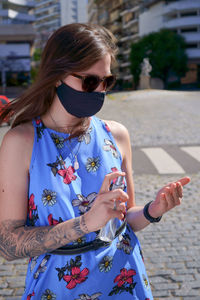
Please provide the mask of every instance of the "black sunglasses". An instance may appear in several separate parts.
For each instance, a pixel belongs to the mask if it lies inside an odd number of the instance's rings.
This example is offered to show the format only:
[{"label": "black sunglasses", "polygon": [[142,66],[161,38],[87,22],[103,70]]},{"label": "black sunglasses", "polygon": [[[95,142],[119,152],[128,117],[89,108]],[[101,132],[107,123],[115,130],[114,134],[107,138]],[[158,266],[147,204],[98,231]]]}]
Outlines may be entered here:
[{"label": "black sunglasses", "polygon": [[82,80],[82,87],[83,91],[88,92],[92,92],[98,87],[101,82],[103,82],[103,88],[107,91],[111,89],[113,89],[112,88],[116,82],[116,76],[111,74],[112,75],[105,76],[102,78],[101,78],[97,75],[87,75],[83,76],[72,73],[70,75],[80,79]]}]

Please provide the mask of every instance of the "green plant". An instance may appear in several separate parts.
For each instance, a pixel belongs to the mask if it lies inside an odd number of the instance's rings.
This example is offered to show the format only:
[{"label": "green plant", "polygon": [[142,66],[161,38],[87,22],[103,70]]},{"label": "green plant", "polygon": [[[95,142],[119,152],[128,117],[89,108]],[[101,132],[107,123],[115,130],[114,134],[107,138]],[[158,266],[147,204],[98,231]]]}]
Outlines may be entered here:
[{"label": "green plant", "polygon": [[156,77],[162,79],[166,88],[171,73],[174,73],[179,78],[185,75],[187,71],[187,60],[188,60],[185,49],[186,49],[186,44],[184,38],[180,35],[170,30],[166,29],[162,29],[158,32],[151,33],[141,38],[138,42],[131,45],[130,61],[131,63],[131,72],[134,78],[134,82],[137,87],[141,71],[141,64],[144,58],[148,57],[151,65],[152,65],[151,77]]}]

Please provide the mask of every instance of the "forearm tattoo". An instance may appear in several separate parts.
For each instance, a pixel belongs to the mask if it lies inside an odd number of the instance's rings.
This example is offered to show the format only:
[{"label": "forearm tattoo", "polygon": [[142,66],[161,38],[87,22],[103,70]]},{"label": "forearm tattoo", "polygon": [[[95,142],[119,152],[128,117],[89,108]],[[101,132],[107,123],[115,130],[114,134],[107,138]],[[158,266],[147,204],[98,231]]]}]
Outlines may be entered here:
[{"label": "forearm tattoo", "polygon": [[0,223],[0,255],[4,257],[5,259],[10,260],[27,257],[32,257],[43,254],[43,253],[50,252],[71,242],[75,240],[89,232],[87,227],[83,216],[66,221],[54,226],[40,227],[30,227],[24,225],[24,220],[7,220]]},{"label": "forearm tattoo", "polygon": [[81,223],[83,228],[83,230],[85,233],[89,233],[89,231],[85,221],[85,215],[83,214],[81,219]]},{"label": "forearm tattoo", "polygon": [[78,217],[74,219],[74,221],[73,228],[77,235],[80,236],[84,235],[85,234],[83,230],[81,228],[81,217]]}]

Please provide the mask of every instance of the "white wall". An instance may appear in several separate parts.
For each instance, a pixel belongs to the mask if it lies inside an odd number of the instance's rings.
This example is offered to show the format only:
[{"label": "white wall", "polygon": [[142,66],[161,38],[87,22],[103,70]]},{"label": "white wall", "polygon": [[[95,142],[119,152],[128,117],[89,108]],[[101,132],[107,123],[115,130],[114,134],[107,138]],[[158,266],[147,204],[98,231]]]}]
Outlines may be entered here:
[{"label": "white wall", "polygon": [[139,20],[139,35],[140,37],[149,33],[159,31],[163,26],[164,28],[164,23],[162,13],[164,5],[163,1],[152,6],[151,9],[149,9],[141,14],[140,13]]},{"label": "white wall", "polygon": [[72,1],[66,0],[60,0],[61,16],[61,26],[68,24],[72,22],[72,19],[70,15],[71,11],[71,7],[70,2]]},{"label": "white wall", "polygon": [[78,22],[83,23],[89,22],[88,21],[88,13],[87,0],[77,0],[78,16]]},{"label": "white wall", "polygon": [[87,7],[87,0],[76,0],[77,4],[77,12],[72,9],[76,8],[76,5],[74,5],[72,0],[60,0],[61,12],[61,23],[62,27],[63,25],[72,23],[77,22],[87,22],[88,18]]}]

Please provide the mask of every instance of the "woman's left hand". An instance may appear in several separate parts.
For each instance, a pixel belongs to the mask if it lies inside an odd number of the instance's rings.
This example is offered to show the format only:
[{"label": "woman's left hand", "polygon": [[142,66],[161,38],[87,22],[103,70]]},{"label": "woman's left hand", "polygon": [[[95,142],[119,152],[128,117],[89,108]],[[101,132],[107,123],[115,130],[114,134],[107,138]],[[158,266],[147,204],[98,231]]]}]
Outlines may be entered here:
[{"label": "woman's left hand", "polygon": [[190,182],[190,178],[188,177],[184,177],[179,180],[175,182],[171,182],[169,183],[161,189],[159,191],[157,195],[155,200],[150,204],[149,209],[149,213],[152,217],[156,218],[162,216],[162,215],[176,206],[181,204],[181,202],[183,195],[183,186],[189,183]]}]

